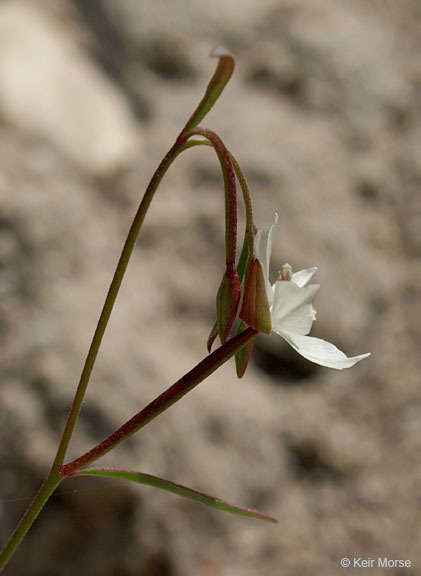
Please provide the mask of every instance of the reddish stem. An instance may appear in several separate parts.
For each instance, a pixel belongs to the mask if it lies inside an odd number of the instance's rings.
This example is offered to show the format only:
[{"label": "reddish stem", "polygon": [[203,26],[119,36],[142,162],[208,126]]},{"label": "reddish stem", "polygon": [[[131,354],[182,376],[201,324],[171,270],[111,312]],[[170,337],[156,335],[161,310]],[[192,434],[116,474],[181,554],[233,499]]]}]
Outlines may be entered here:
[{"label": "reddish stem", "polygon": [[226,259],[227,271],[235,269],[237,233],[237,201],[235,173],[230,153],[222,141],[216,133],[208,129],[198,126],[190,133],[193,135],[199,135],[208,139],[212,144],[217,154],[220,161],[223,174],[225,191],[226,215]]},{"label": "reddish stem", "polygon": [[61,476],[69,476],[96,460],[124,441],[176,402],[211,374],[256,336],[257,332],[251,328],[248,328],[241,333],[231,339],[208,356],[174,384],[114,432],[102,442],[80,457],[62,466],[60,472]]}]

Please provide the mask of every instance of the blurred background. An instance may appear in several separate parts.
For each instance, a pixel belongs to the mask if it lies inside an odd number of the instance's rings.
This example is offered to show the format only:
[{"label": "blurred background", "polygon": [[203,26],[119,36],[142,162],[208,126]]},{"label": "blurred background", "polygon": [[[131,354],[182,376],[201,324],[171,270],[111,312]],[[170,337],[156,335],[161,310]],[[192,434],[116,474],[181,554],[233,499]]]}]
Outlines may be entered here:
[{"label": "blurred background", "polygon": [[[300,357],[276,336],[259,338],[247,376],[238,381],[232,361],[102,462],[162,476],[242,505],[258,507],[279,518],[279,526],[231,516],[150,488],[94,479],[63,482],[4,573],[8,575],[173,576],[286,576],[342,573],[341,557],[411,559],[411,574],[420,574],[420,436],[421,124],[421,3],[417,0],[323,0],[172,1],[1,0],[0,7],[0,537],[3,544],[40,485],[52,461],[93,331],[126,233],[148,180],[200,99],[216,64],[207,57],[213,45],[222,44],[236,55],[237,69],[225,92],[203,124],[216,131],[239,160],[252,190],[256,225],[266,227],[279,213],[279,226],[273,249],[273,280],[280,265],[287,261],[296,269],[317,265],[321,289],[314,303],[319,315],[311,333],[331,341],[351,356],[370,351],[373,356],[343,373],[319,367]],[[168,173],[148,215],[106,336],[68,457],[76,457],[102,439],[204,357],[208,333],[214,321],[215,296],[224,268],[224,222],[222,178],[214,152],[206,147],[185,152]]]}]

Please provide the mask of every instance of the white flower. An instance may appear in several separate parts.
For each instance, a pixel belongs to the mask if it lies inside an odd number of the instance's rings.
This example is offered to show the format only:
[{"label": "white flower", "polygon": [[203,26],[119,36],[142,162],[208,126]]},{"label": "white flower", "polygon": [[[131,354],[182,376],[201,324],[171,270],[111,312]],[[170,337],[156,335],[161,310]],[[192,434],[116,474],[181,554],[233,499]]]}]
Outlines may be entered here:
[{"label": "white flower", "polygon": [[[271,310],[272,330],[283,338],[301,355],[314,363],[331,368],[340,369],[348,368],[370,355],[370,353],[348,358],[345,354],[332,344],[324,340],[308,336],[316,315],[312,302],[321,285],[309,283],[318,269],[315,267],[299,271],[290,276],[290,281],[281,279],[271,286],[269,279],[269,266],[274,232],[277,225],[278,217],[276,213],[274,224],[263,230],[259,230],[255,237],[255,254],[261,263],[265,279],[267,296]],[[287,267],[284,277],[289,277]]]}]

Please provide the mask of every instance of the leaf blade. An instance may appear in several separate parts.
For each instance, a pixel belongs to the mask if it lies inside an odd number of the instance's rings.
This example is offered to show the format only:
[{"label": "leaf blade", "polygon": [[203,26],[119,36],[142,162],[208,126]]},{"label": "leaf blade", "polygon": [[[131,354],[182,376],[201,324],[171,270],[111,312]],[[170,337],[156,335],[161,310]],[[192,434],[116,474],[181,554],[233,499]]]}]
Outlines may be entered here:
[{"label": "leaf blade", "polygon": [[147,485],[162,489],[220,510],[231,513],[263,520],[274,523],[279,521],[275,518],[270,516],[258,510],[251,508],[234,505],[223,500],[203,493],[171,481],[148,474],[129,470],[113,468],[91,468],[78,471],[74,476],[93,476],[122,479],[140,484]]},{"label": "leaf blade", "polygon": [[182,132],[183,134],[188,135],[201,121],[211,109],[219,97],[233,74],[235,63],[233,55],[228,51],[222,47],[215,47],[211,52],[210,57],[219,59],[217,67],[207,87],[205,94],[191,117],[188,121]]}]

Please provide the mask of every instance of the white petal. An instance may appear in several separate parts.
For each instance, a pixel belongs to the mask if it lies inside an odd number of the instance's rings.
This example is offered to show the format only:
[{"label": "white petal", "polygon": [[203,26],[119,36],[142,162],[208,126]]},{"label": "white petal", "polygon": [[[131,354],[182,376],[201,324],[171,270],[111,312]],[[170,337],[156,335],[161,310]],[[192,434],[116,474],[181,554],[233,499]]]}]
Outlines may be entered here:
[{"label": "white petal", "polygon": [[307,269],[301,270],[294,273],[293,273],[292,277],[292,281],[300,287],[303,287],[307,285],[317,271],[317,267],[313,267]]},{"label": "white petal", "polygon": [[307,334],[310,330],[315,317],[315,312],[311,303],[320,286],[317,284],[306,286],[301,288],[292,281],[279,281],[275,283],[274,302],[271,311],[273,330],[278,333],[285,332],[291,332],[299,334]]},{"label": "white petal", "polygon": [[332,344],[326,341],[317,338],[284,332],[281,335],[298,353],[312,362],[324,366],[341,370],[352,366],[361,360],[369,356],[370,353],[360,355],[348,358],[345,354]]},{"label": "white petal", "polygon": [[315,319],[316,312],[311,303],[307,303],[299,307],[291,312],[283,318],[281,320],[272,316],[272,330],[282,336],[284,331],[295,334],[306,335],[311,331],[312,324]]},{"label": "white petal", "polygon": [[269,303],[271,306],[273,302],[273,291],[269,281],[269,270],[271,251],[272,250],[273,236],[277,226],[278,220],[278,215],[275,213],[275,219],[273,224],[264,230],[258,230],[254,239],[255,253],[256,256],[259,260],[262,266],[266,285],[266,291]]}]

